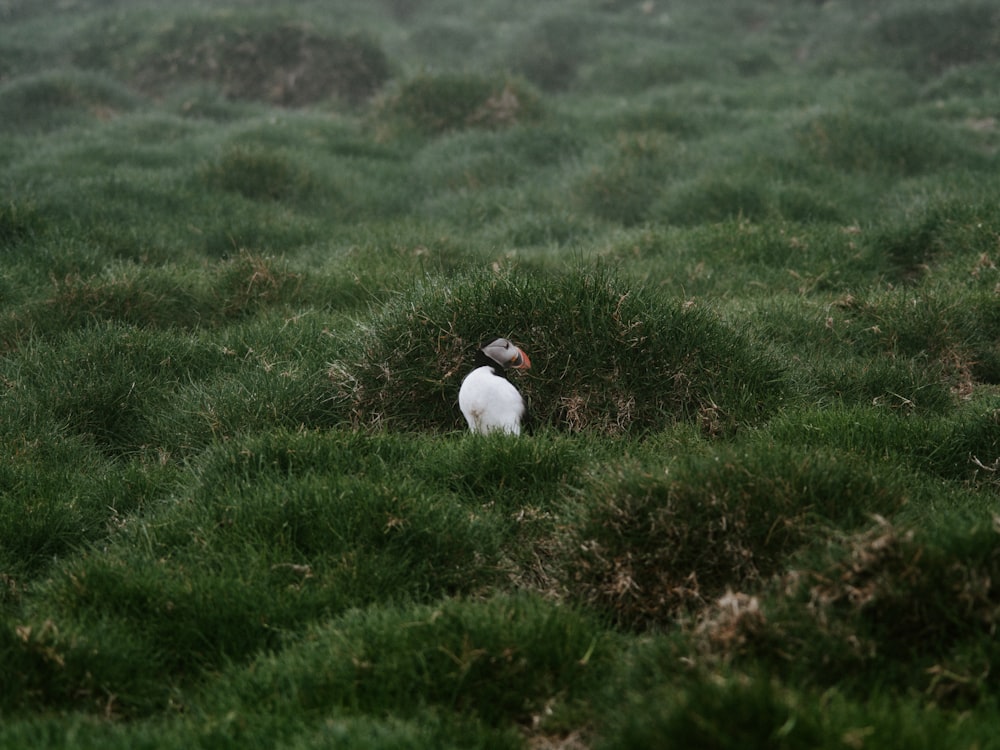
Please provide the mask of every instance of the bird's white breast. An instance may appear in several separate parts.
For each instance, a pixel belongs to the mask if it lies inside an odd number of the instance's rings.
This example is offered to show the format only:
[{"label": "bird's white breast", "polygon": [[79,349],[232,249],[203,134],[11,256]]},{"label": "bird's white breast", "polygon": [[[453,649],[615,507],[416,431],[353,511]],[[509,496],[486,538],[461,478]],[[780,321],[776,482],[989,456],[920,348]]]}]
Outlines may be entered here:
[{"label": "bird's white breast", "polygon": [[472,371],[463,381],[459,394],[459,406],[469,425],[471,432],[485,434],[497,430],[516,435],[520,434],[521,419],[525,410],[524,401],[517,389],[506,379],[496,375],[490,366],[482,366]]}]

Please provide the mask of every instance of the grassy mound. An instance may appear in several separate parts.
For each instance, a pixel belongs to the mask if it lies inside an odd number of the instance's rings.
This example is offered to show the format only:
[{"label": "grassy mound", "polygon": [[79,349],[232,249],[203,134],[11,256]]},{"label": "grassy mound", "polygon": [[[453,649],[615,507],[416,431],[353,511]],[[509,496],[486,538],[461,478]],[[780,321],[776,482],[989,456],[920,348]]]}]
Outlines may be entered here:
[{"label": "grassy mound", "polygon": [[472,74],[425,75],[404,80],[396,89],[387,93],[378,108],[379,118],[403,131],[410,130],[429,136],[467,128],[501,129],[518,123],[537,119],[541,112],[539,96],[529,86],[517,80]]},{"label": "grassy mound", "polygon": [[77,53],[77,64],[88,65],[97,62],[120,63],[137,88],[157,95],[192,82],[207,82],[218,86],[227,97],[297,107],[334,98],[356,103],[370,98],[389,78],[389,63],[382,49],[369,39],[358,35],[341,36],[325,34],[309,26],[279,19],[248,16],[241,24],[221,15],[178,19],[139,49],[138,59],[101,60],[104,49],[85,49]]},{"label": "grassy mound", "polygon": [[957,393],[967,395],[977,382],[996,383],[1000,368],[993,334],[1000,316],[1000,309],[995,294],[972,295],[976,305],[958,311],[950,302],[948,292],[926,288],[920,294],[898,291],[875,295],[869,299],[846,299],[842,301],[839,315],[838,335],[856,352],[868,355],[887,355],[890,360],[905,358],[919,364],[926,374],[937,372],[939,381],[947,384]]},{"label": "grassy mound", "polygon": [[650,217],[652,209],[661,194],[672,167],[671,156],[675,148],[669,138],[657,133],[642,133],[619,136],[617,148],[603,164],[594,167],[581,177],[575,189],[577,200],[583,208],[604,220],[618,222],[627,226],[641,223]]},{"label": "grassy mound", "polygon": [[85,440],[70,434],[41,438],[38,431],[26,427],[32,417],[7,411],[4,419],[20,418],[21,430],[7,429],[0,438],[0,447],[9,458],[0,471],[0,484],[3,494],[0,514],[0,613],[20,603],[25,582],[42,573],[54,562],[84,545],[105,539],[121,518],[137,510],[154,497],[170,482],[173,472],[167,466],[127,467],[120,471],[106,471],[102,452]]},{"label": "grassy mound", "polygon": [[803,559],[803,567],[780,579],[757,600],[726,598],[706,613],[698,628],[711,648],[736,660],[753,655],[764,658],[778,674],[796,676],[809,672],[820,685],[836,685],[842,691],[864,694],[876,679],[884,690],[905,684],[918,685],[937,701],[951,705],[971,705],[996,688],[996,678],[987,666],[997,657],[992,639],[982,637],[996,628],[998,590],[996,586],[998,533],[988,520],[969,520],[958,513],[949,523],[928,531],[902,528],[882,519]]},{"label": "grassy mound", "polygon": [[10,397],[1,404],[10,433],[31,439],[53,433],[77,436],[112,457],[184,456],[216,439],[233,437],[266,423],[289,427],[330,425],[329,410],[324,407],[324,351],[318,347],[323,335],[315,320],[308,319],[289,324],[279,335],[252,327],[232,331],[225,341],[161,330],[149,330],[118,324],[93,325],[32,346],[3,362],[2,374]]},{"label": "grassy mound", "polygon": [[43,222],[37,210],[29,204],[22,205],[12,201],[4,205],[0,205],[0,240],[6,247],[11,248],[18,244],[31,239],[41,230]]},{"label": "grassy mound", "polygon": [[[775,2],[349,0],[264,4],[257,0],[0,0],[0,747],[580,749],[649,747],[965,749],[997,745],[1000,438],[1000,110],[997,11],[988,0]],[[510,377],[529,401],[529,435],[470,437],[456,399],[478,344],[501,334],[525,347],[535,366]]]},{"label": "grassy mound", "polygon": [[146,330],[196,331],[200,329],[221,328],[268,312],[291,315],[304,306],[353,307],[369,296],[349,279],[329,281],[294,270],[279,258],[243,251],[229,257],[192,268],[184,268],[174,264],[161,267],[132,263],[114,264],[96,275],[73,273],[61,278],[52,278],[45,288],[47,294],[10,311],[0,322],[0,348],[8,351],[17,349],[33,338],[50,340],[70,331],[84,329],[97,324],[116,324]]},{"label": "grassy mound", "polygon": [[542,278],[517,272],[472,275],[456,281],[428,280],[403,302],[392,304],[366,324],[357,347],[346,346],[330,369],[334,402],[355,424],[407,430],[451,430],[463,425],[456,407],[458,389],[482,340],[492,335],[509,335],[527,349],[535,368],[516,382],[530,404],[534,423],[564,430],[609,434],[636,433],[663,428],[680,421],[696,422],[706,434],[721,435],[756,422],[779,405],[783,389],[781,368],[766,352],[701,308],[677,302],[666,303],[603,272],[567,274]]},{"label": "grassy mound", "polygon": [[987,60],[996,60],[1000,54],[1000,13],[995,6],[987,3],[966,2],[950,8],[909,8],[886,14],[874,27],[874,38],[900,56],[905,67],[916,74],[930,76],[954,67]]},{"label": "grassy mound", "polygon": [[237,146],[230,149],[219,157],[215,162],[206,166],[203,171],[205,181],[211,187],[233,192],[252,200],[291,200],[308,194],[314,187],[315,181],[308,169],[284,155],[268,150],[241,147]]},{"label": "grassy mound", "polygon": [[562,560],[559,574],[570,597],[600,608],[620,624],[633,629],[665,624],[697,612],[729,590],[752,590],[780,571],[794,551],[813,542],[819,531],[862,523],[868,513],[890,513],[903,503],[906,494],[899,482],[846,453],[806,451],[786,445],[751,444],[739,449],[678,460],[667,469],[627,468],[613,476],[596,478],[592,495],[602,499],[580,509],[577,523],[565,526],[563,537],[557,543]]},{"label": "grassy mound", "polygon": [[62,72],[51,71],[23,77],[0,85],[0,133],[46,132],[72,125],[106,120],[139,107],[140,99],[136,95],[105,75],[70,70]]},{"label": "grassy mound", "polygon": [[511,52],[511,67],[530,81],[546,91],[558,91],[571,88],[575,81],[580,67],[588,61],[588,37],[599,31],[592,20],[567,13],[559,13],[545,16],[525,34],[526,38],[520,41],[515,50]]},{"label": "grassy mound", "polygon": [[983,263],[983,268],[971,267],[977,276],[991,264],[990,254],[996,241],[994,229],[1000,222],[1000,210],[994,202],[975,203],[946,201],[929,201],[908,215],[880,227],[872,240],[873,249],[887,259],[895,271],[904,279],[912,280],[936,265],[965,254]]},{"label": "grassy mound", "polygon": [[966,147],[951,131],[917,119],[894,115],[860,117],[850,112],[832,112],[821,114],[799,129],[794,137],[810,159],[839,170],[881,172],[904,175],[915,175],[957,163],[974,164],[981,158]]},{"label": "grassy mound", "polygon": [[405,716],[436,706],[496,726],[512,721],[528,725],[554,694],[574,696],[600,675],[608,653],[596,622],[566,607],[557,607],[524,594],[462,605],[448,602],[433,606],[374,608],[366,612],[354,611],[318,629],[278,656],[262,659],[248,670],[249,680],[240,688],[240,700],[257,709],[327,714],[332,708],[348,713],[366,713],[390,702]]},{"label": "grassy mound", "polygon": [[[37,626],[0,642],[12,687],[5,708],[23,708],[29,702],[94,711],[110,693],[118,697],[114,711],[133,716],[160,710],[174,688],[200,681],[205,669],[246,662],[262,649],[278,649],[284,633],[300,631],[306,623],[386,601],[436,601],[445,596],[476,595],[515,577],[527,579],[533,539],[549,532],[545,518],[553,506],[552,495],[578,468],[583,456],[566,442],[489,440],[477,442],[339,433],[303,432],[240,440],[201,455],[179,494],[148,508],[147,521],[130,515],[125,499],[142,493],[141,475],[96,484],[73,517],[59,516],[25,490],[23,510],[34,514],[38,532],[12,542],[1,561],[21,559],[26,544],[45,537],[48,543],[32,555],[67,555],[70,546],[100,541],[102,545],[79,553],[33,595],[46,615],[62,627]],[[165,488],[153,472],[146,481],[146,497]],[[67,523],[76,520],[97,527],[68,534]],[[572,649],[577,660],[585,655],[591,635]],[[5,531],[26,528],[4,513]],[[506,480],[510,466],[518,467],[520,482]],[[500,628],[489,637],[514,638]],[[541,645],[548,638],[543,629],[535,634]],[[110,516],[102,503],[115,503]],[[10,567],[21,576],[33,571]],[[380,676],[369,687],[378,691]],[[62,449],[54,457],[73,455]]]}]

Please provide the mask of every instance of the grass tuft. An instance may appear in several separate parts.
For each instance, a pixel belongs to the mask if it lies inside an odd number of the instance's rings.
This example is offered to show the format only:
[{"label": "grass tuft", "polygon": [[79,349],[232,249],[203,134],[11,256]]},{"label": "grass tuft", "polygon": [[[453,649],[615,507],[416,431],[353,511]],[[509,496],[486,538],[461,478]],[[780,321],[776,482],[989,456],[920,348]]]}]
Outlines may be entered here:
[{"label": "grass tuft", "polygon": [[[399,481],[398,460],[415,461],[423,449],[412,441],[306,434],[245,441],[206,456],[195,484],[145,518],[123,518],[103,549],[80,554],[44,586],[44,616],[62,626],[39,631],[41,644],[27,638],[21,645],[18,660],[38,651],[55,653],[51,670],[34,676],[27,663],[15,676],[30,686],[21,700],[92,710],[92,691],[69,693],[61,687],[87,676],[87,684],[117,696],[117,710],[132,717],[162,710],[172,691],[199,681],[207,670],[245,662],[261,651],[280,647],[283,633],[300,631],[307,622],[389,600],[429,600],[474,593],[501,580],[499,543],[509,523],[482,510],[471,510],[452,495],[432,492],[419,481]],[[342,467],[357,465],[356,473],[342,474]],[[121,644],[114,643],[114,634],[127,634]],[[99,633],[86,633],[99,622]]]},{"label": "grass tuft", "polygon": [[932,268],[958,255],[977,257],[987,266],[997,237],[996,229],[1000,224],[1000,213],[994,203],[976,204],[947,202],[941,203],[936,202],[915,211],[913,215],[879,229],[872,241],[875,251],[885,256],[902,280],[913,280]]},{"label": "grass tuft", "polygon": [[593,21],[577,15],[560,14],[546,17],[531,29],[526,38],[518,45],[510,63],[518,73],[544,90],[550,92],[562,91],[571,88],[575,82],[580,68],[588,59],[587,36],[594,32]]},{"label": "grass tuft", "polygon": [[530,86],[516,79],[492,77],[472,74],[425,74],[403,81],[397,88],[386,95],[378,107],[378,116],[388,127],[414,131],[426,135],[435,135],[468,128],[501,129],[519,123],[535,121],[541,115],[541,100]]},{"label": "grass tuft", "polygon": [[227,97],[297,107],[336,97],[355,103],[368,100],[389,78],[389,62],[383,50],[371,39],[358,35],[326,35],[309,26],[271,18],[247,18],[245,24],[234,24],[222,17],[203,16],[180,19],[154,37],[152,47],[138,56],[137,62],[128,61],[128,72],[139,88],[160,94],[181,82],[211,82],[219,86]]},{"label": "grass tuft", "polygon": [[578,203],[586,210],[605,220],[617,222],[627,226],[638,224],[651,217],[652,209],[663,192],[666,179],[671,167],[672,144],[668,138],[656,133],[640,133],[619,136],[616,152],[609,157],[606,164],[591,170],[581,178],[575,189]]},{"label": "grass tuft", "polygon": [[[882,3],[719,0],[713,3],[402,0],[280,3],[0,0],[0,747],[134,748],[251,747],[468,748],[780,747],[992,748],[1000,735],[996,500],[1000,482],[1000,227],[997,9],[987,0]],[[469,435],[456,398],[479,344],[506,335],[531,354],[533,369],[509,375],[530,406],[522,437]]]},{"label": "grass tuft", "polygon": [[203,178],[209,187],[237,193],[248,199],[273,201],[290,200],[307,196],[315,188],[315,180],[308,169],[296,163],[288,156],[269,150],[246,148],[237,146],[230,149],[215,162],[206,166],[203,171]]},{"label": "grass tuft", "polygon": [[874,33],[877,40],[901,55],[905,69],[922,76],[929,76],[946,71],[950,68],[988,60],[997,60],[997,50],[1000,39],[1000,16],[994,6],[988,3],[964,2],[949,8],[909,8],[887,14],[875,24]]},{"label": "grass tuft", "polygon": [[765,678],[719,679],[696,683],[685,690],[662,690],[635,699],[637,706],[613,719],[616,731],[598,747],[608,750],[660,746],[666,743],[680,742],[689,747],[734,748],[742,747],[797,748],[826,747],[827,733],[823,725],[821,709],[818,705],[802,705],[794,693]]},{"label": "grass tuft", "polygon": [[308,633],[306,637],[280,655],[262,659],[252,667],[251,679],[241,691],[241,701],[269,712],[300,712],[325,714],[332,709],[351,715],[378,711],[380,706],[393,705],[402,717],[432,708],[474,718],[492,727],[514,722],[528,726],[554,695],[575,696],[600,677],[607,660],[607,648],[594,621],[566,607],[559,607],[525,595],[465,603],[444,602],[433,606],[373,608],[366,612],[352,612]]},{"label": "grass tuft", "polygon": [[955,164],[972,165],[981,162],[981,156],[972,152],[950,131],[926,122],[900,115],[862,116],[846,112],[833,112],[820,115],[798,130],[795,137],[808,157],[830,167],[850,172],[869,171],[904,176],[916,175]]},{"label": "grass tuft", "polygon": [[136,108],[140,102],[136,95],[105,75],[74,71],[50,72],[18,78],[0,85],[0,129],[7,133],[22,132],[47,132],[74,125],[89,124],[96,120],[105,121]]},{"label": "grass tuft", "polygon": [[43,228],[44,224],[41,214],[30,204],[23,205],[11,202],[5,205],[0,205],[0,243],[7,247],[11,247],[22,242],[34,239]]},{"label": "grass tuft", "polygon": [[[739,219],[753,221],[765,220],[774,213],[773,202],[766,186],[758,179],[747,179],[713,178],[698,184],[687,186],[667,200],[661,215],[664,220],[674,225],[689,226]],[[786,199],[786,210],[789,205]]]},{"label": "grass tuft", "polygon": [[115,325],[92,326],[67,334],[58,347],[40,345],[24,353],[17,361],[10,381],[24,407],[32,410],[31,421],[44,425],[43,429],[53,429],[82,437],[109,455],[133,454],[153,441],[149,415],[170,402],[171,392],[193,377],[194,370],[202,374],[216,370],[226,362],[223,353],[214,347],[190,339],[181,346],[171,334]]},{"label": "grass tuft", "polygon": [[607,477],[597,477],[588,495],[602,499],[581,509],[578,522],[567,526],[559,543],[562,580],[571,597],[601,609],[622,626],[632,628],[663,626],[698,611],[728,590],[753,590],[781,570],[789,556],[829,528],[861,524],[869,513],[890,513],[901,505],[906,496],[896,479],[845,453],[805,451],[785,445],[755,444],[678,461],[658,474],[632,469]]},{"label": "grass tuft", "polygon": [[996,627],[997,591],[991,581],[995,579],[997,532],[989,520],[971,522],[960,516],[930,532],[899,527],[882,518],[828,548],[820,559],[806,558],[804,570],[798,570],[776,583],[756,617],[729,622],[740,634],[715,639],[715,647],[732,648],[767,659],[780,671],[794,676],[809,671],[819,685],[837,685],[843,691],[864,696],[875,679],[884,689],[916,684],[939,704],[973,706],[995,687],[987,666],[997,655],[991,641],[982,636]]},{"label": "grass tuft", "polygon": [[453,283],[428,279],[411,298],[389,306],[366,328],[366,337],[357,353],[346,351],[330,368],[334,403],[346,412],[353,424],[412,430],[456,429],[462,425],[456,406],[458,388],[481,341],[492,335],[509,335],[525,347],[536,364],[517,384],[528,399],[534,422],[563,430],[610,434],[635,433],[664,428],[680,421],[695,422],[709,435],[722,435],[755,423],[780,403],[783,388],[781,368],[765,353],[700,307],[659,301],[640,288],[625,285],[606,272],[565,274],[540,281],[515,271],[472,275]]}]

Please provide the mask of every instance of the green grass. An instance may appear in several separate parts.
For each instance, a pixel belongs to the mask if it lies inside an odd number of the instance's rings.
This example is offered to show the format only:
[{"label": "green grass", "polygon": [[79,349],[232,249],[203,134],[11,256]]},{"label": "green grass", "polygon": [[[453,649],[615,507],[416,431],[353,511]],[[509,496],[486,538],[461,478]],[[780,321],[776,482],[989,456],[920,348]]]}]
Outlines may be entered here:
[{"label": "green grass", "polygon": [[509,327],[498,334],[516,334],[531,342],[543,363],[524,386],[535,423],[567,430],[614,434],[646,431],[671,425],[679,421],[699,422],[707,434],[730,432],[755,423],[781,402],[783,389],[781,366],[762,348],[756,351],[752,342],[702,309],[662,300],[628,288],[600,269],[588,274],[560,274],[539,280],[538,275],[500,272],[424,282],[397,305],[389,303],[364,334],[352,333],[360,352],[353,357],[345,341],[341,362],[331,367],[335,401],[355,424],[407,429],[438,427],[454,429],[462,418],[454,413],[454,395],[469,357],[499,315]]},{"label": "green grass", "polygon": [[[233,4],[23,0],[0,7],[0,747],[723,748],[993,747],[997,733],[997,500],[1000,489],[1000,147],[996,10],[987,2],[797,3],[484,2]],[[478,439],[466,433],[456,394],[478,343],[501,334],[530,353],[533,369],[510,376],[530,404],[527,435]]]}]

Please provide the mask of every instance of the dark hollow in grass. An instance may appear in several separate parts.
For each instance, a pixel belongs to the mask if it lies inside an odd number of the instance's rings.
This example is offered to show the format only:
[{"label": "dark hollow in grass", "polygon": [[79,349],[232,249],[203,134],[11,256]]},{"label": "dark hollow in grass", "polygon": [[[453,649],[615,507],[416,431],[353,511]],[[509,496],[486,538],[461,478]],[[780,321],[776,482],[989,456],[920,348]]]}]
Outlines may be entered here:
[{"label": "dark hollow in grass", "polygon": [[356,341],[345,341],[340,356],[330,367],[333,405],[355,424],[407,430],[455,429],[463,425],[455,404],[461,380],[470,369],[474,351],[486,336],[509,335],[526,348],[536,365],[516,382],[528,399],[534,423],[566,430],[613,434],[660,429],[680,421],[696,422],[709,435],[725,434],[755,422],[777,407],[783,396],[782,370],[768,352],[700,307],[660,299],[641,288],[625,284],[605,272],[534,276],[516,272],[468,276],[454,281],[428,279],[410,295],[373,318]]}]

